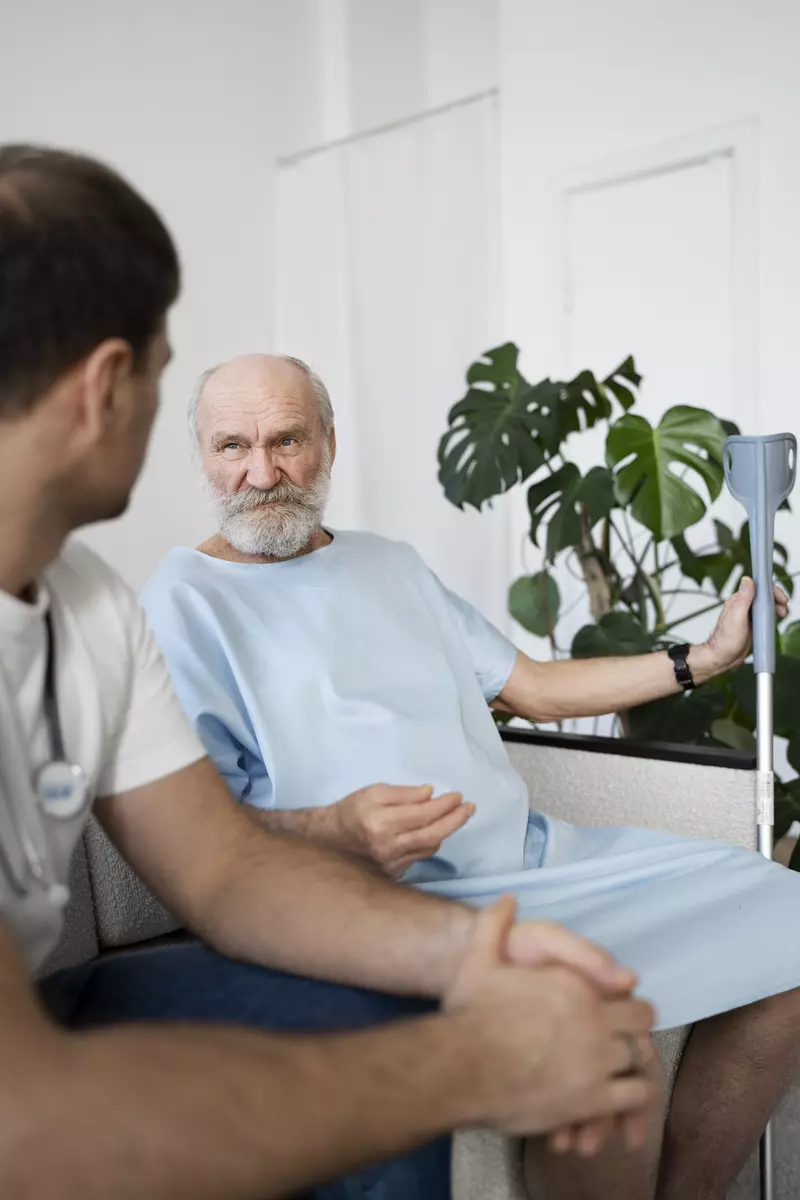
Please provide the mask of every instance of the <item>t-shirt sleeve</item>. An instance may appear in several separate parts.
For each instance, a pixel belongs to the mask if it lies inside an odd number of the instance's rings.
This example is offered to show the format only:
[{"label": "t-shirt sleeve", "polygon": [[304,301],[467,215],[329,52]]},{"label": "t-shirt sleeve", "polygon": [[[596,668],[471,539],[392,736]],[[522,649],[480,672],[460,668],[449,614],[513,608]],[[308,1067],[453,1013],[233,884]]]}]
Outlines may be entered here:
[{"label": "t-shirt sleeve", "polygon": [[518,652],[513,643],[502,634],[473,606],[443,585],[434,574],[435,581],[443,596],[450,616],[456,623],[461,633],[470,655],[474,671],[487,702],[494,700],[506,684],[513,669]]},{"label": "t-shirt sleeve", "polygon": [[118,617],[123,620],[130,658],[130,682],[128,702],[98,783],[98,795],[109,796],[147,785],[188,766],[204,757],[205,752],[180,706],[168,671],[142,608],[135,596],[120,582],[116,600]]},{"label": "t-shirt sleeve", "polygon": [[238,691],[223,649],[199,614],[190,588],[180,583],[159,579],[158,574],[143,589],[142,600],[159,646],[168,664],[181,705],[212,761],[234,795],[258,807],[266,806],[269,781],[250,722],[246,706]]}]

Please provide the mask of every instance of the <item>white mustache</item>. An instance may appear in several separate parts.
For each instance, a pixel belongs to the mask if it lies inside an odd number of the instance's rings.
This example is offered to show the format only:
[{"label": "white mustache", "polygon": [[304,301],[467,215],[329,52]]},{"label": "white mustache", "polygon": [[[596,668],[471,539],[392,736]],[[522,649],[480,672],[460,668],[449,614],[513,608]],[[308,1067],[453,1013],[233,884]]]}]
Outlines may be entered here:
[{"label": "white mustache", "polygon": [[305,491],[290,482],[284,480],[267,490],[251,488],[233,494],[224,498],[224,505],[226,512],[232,514],[250,511],[271,503],[293,503],[305,507],[309,507]]}]

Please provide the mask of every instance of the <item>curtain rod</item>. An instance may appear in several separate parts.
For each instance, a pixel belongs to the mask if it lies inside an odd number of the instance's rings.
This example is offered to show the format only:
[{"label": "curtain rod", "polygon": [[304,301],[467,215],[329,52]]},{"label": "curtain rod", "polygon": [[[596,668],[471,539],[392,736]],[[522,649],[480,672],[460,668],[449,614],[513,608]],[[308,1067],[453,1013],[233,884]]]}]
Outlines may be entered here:
[{"label": "curtain rod", "polygon": [[485,99],[499,96],[499,88],[493,87],[471,95],[404,117],[325,143],[316,145],[304,150],[277,158],[277,167],[293,166],[309,158],[336,148],[354,144],[443,114],[450,111],[473,104]]}]

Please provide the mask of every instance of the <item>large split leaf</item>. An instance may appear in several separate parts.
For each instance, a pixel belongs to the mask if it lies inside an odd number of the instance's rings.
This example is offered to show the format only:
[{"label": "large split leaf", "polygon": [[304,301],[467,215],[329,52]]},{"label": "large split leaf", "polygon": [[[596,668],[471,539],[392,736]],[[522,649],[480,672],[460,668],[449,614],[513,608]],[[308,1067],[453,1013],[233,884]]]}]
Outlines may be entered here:
[{"label": "large split leaf", "polygon": [[725,439],[725,431],[720,421],[708,411],[685,406],[669,409],[655,429],[644,417],[628,413],[612,426],[605,443],[608,464],[615,469],[615,489],[619,503],[630,508],[631,514],[659,540],[673,539],[702,518],[707,508],[705,500],[691,484],[674,473],[673,468],[688,468],[701,477],[712,501],[719,495],[723,484],[722,451]]},{"label": "large split leaf", "polygon": [[683,574],[699,586],[709,579],[717,592],[721,594],[736,565],[734,555],[727,551],[721,551],[699,555],[695,554],[688,545],[685,536],[682,534],[672,539],[672,545],[676,553]]},{"label": "large split leaf", "polygon": [[555,401],[541,400],[542,406],[548,405],[548,416],[553,416],[552,425],[542,425],[543,445],[549,454],[555,454],[570,435],[584,429],[593,428],[600,419],[609,420],[613,413],[613,403],[615,399],[625,413],[635,404],[635,391],[641,382],[641,377],[636,370],[633,358],[629,357],[602,380],[598,380],[590,370],[584,370],[568,382],[551,385],[555,390]]},{"label": "large split leaf", "polygon": [[587,370],[565,383],[546,379],[533,386],[518,372],[518,348],[509,342],[486,353],[467,371],[468,394],[449,411],[448,429],[439,443],[439,479],[449,500],[460,508],[468,504],[480,509],[485,502],[529,478],[544,464],[545,458],[556,455],[566,437],[612,416],[615,403],[627,411],[634,399],[634,391],[641,380],[630,357],[605,379],[599,381]]},{"label": "large split leaf", "polygon": [[579,545],[581,538],[581,513],[585,512],[589,528],[593,528],[598,522],[608,516],[615,502],[612,476],[608,469],[600,467],[592,468],[584,478],[575,464],[568,463],[528,489],[528,504],[531,517],[530,539],[537,545],[540,526],[547,524],[546,554],[551,563],[562,550]]},{"label": "large split leaf", "polygon": [[[673,538],[672,543],[684,575],[701,586],[707,578],[720,596],[733,575],[737,574],[737,584],[743,575],[753,576],[751,551],[749,525],[745,520],[737,536],[724,522],[715,519],[714,523],[719,549],[712,553],[694,554],[683,535]],[[788,571],[788,551],[783,544],[776,542],[774,548],[773,575],[791,598],[794,590],[794,581]]]},{"label": "large split leaf", "polygon": [[525,576],[515,581],[509,592],[509,609],[513,618],[528,631],[540,637],[549,636],[554,630],[559,617],[560,595],[556,580],[547,572],[540,572],[531,576]]},{"label": "large split leaf", "polygon": [[531,401],[531,388],[517,370],[518,348],[509,343],[488,352],[469,369],[467,377],[469,388],[465,397],[451,409],[448,418],[450,427],[441,440],[438,453],[439,477],[448,499],[457,506],[471,505],[479,509],[484,502],[530,477],[544,462],[544,453],[538,438],[537,405]]},{"label": "large split leaf", "polygon": [[695,554],[689,546],[684,535],[682,534],[672,539],[672,546],[676,553],[683,574],[686,578],[690,579],[699,586],[703,583],[707,575],[707,570],[705,560],[706,556]]}]

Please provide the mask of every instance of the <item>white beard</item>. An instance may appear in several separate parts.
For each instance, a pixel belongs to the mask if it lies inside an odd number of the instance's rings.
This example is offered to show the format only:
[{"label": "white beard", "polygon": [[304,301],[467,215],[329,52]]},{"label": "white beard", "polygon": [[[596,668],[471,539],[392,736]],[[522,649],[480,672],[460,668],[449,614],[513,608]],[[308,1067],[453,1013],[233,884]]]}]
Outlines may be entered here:
[{"label": "white beard", "polygon": [[327,447],[316,478],[308,488],[300,488],[285,480],[266,492],[252,488],[229,495],[222,494],[209,483],[209,491],[222,536],[240,553],[278,559],[289,559],[306,548],[321,524],[328,497],[330,484],[331,457]]}]

